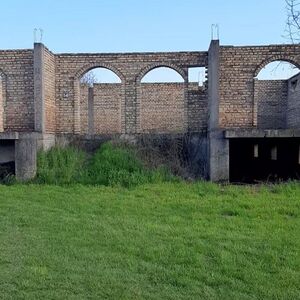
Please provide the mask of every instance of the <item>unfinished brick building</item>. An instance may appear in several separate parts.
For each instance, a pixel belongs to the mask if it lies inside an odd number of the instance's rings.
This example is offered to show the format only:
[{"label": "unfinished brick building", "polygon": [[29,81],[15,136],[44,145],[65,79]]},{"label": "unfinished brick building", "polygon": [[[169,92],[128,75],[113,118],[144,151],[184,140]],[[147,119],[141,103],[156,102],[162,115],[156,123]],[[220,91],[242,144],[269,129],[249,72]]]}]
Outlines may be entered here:
[{"label": "unfinished brick building", "polygon": [[[288,80],[262,81],[255,79],[260,70],[272,61],[283,60],[300,67],[300,45],[281,45],[238,47],[230,46],[220,46],[218,40],[213,40],[208,51],[196,52],[100,54],[54,54],[41,43],[34,44],[34,50],[10,50],[0,51],[0,163],[14,162],[17,178],[25,180],[34,177],[36,169],[36,149],[46,149],[63,141],[69,141],[73,138],[88,140],[94,140],[109,135],[134,136],[145,134],[169,135],[189,133],[193,135],[194,145],[201,159],[195,162],[202,171],[202,176],[213,181],[231,181],[263,177],[269,173],[296,177],[299,171],[300,118],[300,76],[297,75]],[[119,77],[120,84],[95,84],[92,88],[80,83],[82,76],[90,70],[99,67],[109,69]],[[162,83],[146,84],[141,81],[147,73],[159,67],[168,67],[179,73],[183,79],[183,83]],[[188,69],[197,67],[205,67],[207,71],[207,81],[204,87],[189,82]]]}]

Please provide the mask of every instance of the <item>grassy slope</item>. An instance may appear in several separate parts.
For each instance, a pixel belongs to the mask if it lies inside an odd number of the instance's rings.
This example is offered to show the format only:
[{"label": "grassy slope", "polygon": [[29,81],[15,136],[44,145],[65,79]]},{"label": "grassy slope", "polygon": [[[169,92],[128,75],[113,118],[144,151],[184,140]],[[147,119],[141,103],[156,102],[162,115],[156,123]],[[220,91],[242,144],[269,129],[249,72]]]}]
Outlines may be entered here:
[{"label": "grassy slope", "polygon": [[0,299],[85,299],[98,298],[121,299],[300,299],[300,220],[300,185],[277,186],[270,191],[263,188],[222,187],[201,183],[190,185],[182,183],[167,183],[158,185],[146,185],[130,190],[120,188],[76,186],[66,187],[35,185],[0,186]]}]

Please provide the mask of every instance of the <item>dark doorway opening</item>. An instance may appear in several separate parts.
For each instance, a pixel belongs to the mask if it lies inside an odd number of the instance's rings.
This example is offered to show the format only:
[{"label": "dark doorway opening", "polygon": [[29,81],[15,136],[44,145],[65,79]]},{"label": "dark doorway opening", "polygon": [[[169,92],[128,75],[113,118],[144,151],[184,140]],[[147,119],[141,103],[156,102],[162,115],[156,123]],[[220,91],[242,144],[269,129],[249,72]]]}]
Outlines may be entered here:
[{"label": "dark doorway opening", "polygon": [[9,176],[15,175],[15,141],[13,140],[0,140],[0,182],[2,182],[6,180]]},{"label": "dark doorway opening", "polygon": [[259,139],[230,139],[230,182],[251,183],[255,183],[263,181],[268,181],[273,182],[284,181],[292,179],[300,179],[300,138],[263,138]]}]

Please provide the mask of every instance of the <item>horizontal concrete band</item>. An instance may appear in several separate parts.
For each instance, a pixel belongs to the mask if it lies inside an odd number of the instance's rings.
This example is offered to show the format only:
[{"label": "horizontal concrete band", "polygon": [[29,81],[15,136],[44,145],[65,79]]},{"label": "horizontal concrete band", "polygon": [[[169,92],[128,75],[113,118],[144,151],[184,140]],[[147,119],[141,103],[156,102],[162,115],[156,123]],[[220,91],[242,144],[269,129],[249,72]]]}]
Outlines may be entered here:
[{"label": "horizontal concrete band", "polygon": [[224,136],[226,139],[243,138],[285,138],[300,137],[300,129],[272,129],[268,130],[256,129],[232,129],[228,130],[224,130]]}]

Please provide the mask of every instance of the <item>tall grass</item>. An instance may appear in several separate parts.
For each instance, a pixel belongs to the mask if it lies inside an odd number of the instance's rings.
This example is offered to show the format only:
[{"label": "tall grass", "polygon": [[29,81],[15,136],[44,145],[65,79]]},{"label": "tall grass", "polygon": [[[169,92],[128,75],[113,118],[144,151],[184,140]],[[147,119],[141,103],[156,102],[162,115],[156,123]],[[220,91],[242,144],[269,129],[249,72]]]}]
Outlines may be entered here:
[{"label": "tall grass", "polygon": [[37,176],[36,180],[40,183],[55,184],[68,184],[79,181],[83,174],[84,167],[86,160],[86,156],[84,152],[72,147],[64,148],[55,147],[46,152],[42,151],[38,153],[38,161]]},{"label": "tall grass", "polygon": [[158,183],[166,181],[174,180],[174,178],[166,168],[161,168],[153,169],[146,168],[141,159],[137,157],[134,148],[117,145],[109,142],[102,145],[100,149],[90,158],[82,151],[72,148],[54,148],[47,152],[41,152],[38,156],[38,163],[37,182],[51,184],[65,184],[78,183],[96,185],[116,186],[131,187],[147,183]]}]

